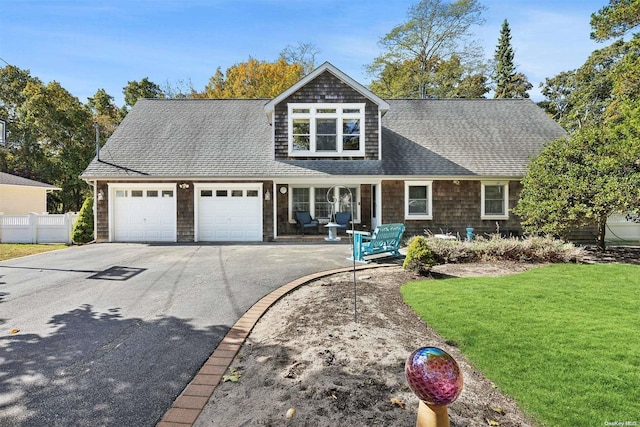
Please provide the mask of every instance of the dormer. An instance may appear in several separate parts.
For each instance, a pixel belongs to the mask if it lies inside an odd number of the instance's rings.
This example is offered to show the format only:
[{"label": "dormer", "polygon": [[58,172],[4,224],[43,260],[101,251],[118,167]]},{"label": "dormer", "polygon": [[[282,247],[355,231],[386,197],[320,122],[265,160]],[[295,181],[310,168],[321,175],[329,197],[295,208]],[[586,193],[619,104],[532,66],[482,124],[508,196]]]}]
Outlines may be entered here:
[{"label": "dormer", "polygon": [[264,106],[273,130],[274,154],[277,160],[297,159],[309,160],[316,159],[355,160],[359,159],[380,160],[381,118],[389,108],[389,104],[329,63],[326,62]]}]

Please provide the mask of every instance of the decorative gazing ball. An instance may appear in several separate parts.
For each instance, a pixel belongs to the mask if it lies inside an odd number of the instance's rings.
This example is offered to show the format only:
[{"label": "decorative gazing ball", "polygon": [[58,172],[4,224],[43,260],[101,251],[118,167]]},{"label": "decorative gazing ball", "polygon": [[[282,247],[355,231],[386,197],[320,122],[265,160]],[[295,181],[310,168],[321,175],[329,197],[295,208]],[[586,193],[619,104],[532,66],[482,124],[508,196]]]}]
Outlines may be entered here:
[{"label": "decorative gazing ball", "polygon": [[462,373],[456,361],[442,349],[435,347],[423,347],[414,351],[407,359],[405,365],[405,376],[410,387],[420,400],[431,405],[447,405],[455,401],[461,392],[463,385]]}]

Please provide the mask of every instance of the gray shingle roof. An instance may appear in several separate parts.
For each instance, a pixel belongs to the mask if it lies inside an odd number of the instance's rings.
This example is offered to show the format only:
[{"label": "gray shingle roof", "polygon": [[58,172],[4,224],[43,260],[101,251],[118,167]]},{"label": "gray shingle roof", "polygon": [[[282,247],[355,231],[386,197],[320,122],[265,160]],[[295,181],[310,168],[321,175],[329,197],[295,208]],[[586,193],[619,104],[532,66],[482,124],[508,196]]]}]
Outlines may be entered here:
[{"label": "gray shingle roof", "polygon": [[544,143],[564,135],[564,131],[530,100],[389,100],[390,109],[382,120],[383,160],[339,160],[274,160],[271,128],[264,110],[267,100],[139,100],[100,152],[100,161],[93,160],[83,174],[83,178],[203,178],[207,177],[244,178],[345,175],[360,176],[417,176],[523,176],[528,159],[541,149]]},{"label": "gray shingle roof", "polygon": [[407,174],[505,176],[521,176],[525,174],[527,162],[543,147],[544,143],[564,136],[566,132],[531,100],[515,99],[500,100],[478,99],[453,99],[449,100],[390,100],[390,109],[383,119],[383,158],[385,171],[403,171]]},{"label": "gray shingle roof", "polygon": [[8,173],[0,172],[0,184],[20,186],[37,187],[53,189],[59,189],[59,188],[49,184],[25,178],[14,175]]}]

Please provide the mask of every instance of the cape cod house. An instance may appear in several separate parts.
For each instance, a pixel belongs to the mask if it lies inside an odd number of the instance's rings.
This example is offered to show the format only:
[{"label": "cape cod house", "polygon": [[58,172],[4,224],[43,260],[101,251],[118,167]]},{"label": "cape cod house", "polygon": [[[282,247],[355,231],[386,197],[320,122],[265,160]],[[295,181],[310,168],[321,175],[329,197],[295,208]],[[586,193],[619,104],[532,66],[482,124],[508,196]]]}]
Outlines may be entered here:
[{"label": "cape cod house", "polygon": [[81,177],[93,185],[96,203],[96,241],[158,241],[181,242],[225,241],[272,241],[297,233],[293,212],[307,211],[320,222],[319,233],[336,211],[352,210],[355,228],[366,230],[384,223],[405,223],[407,235],[448,232],[464,236],[466,227],[473,227],[476,233],[503,231],[518,234],[521,230],[518,218],[509,211],[517,203],[527,163],[547,142],[565,135],[565,131],[529,99],[383,100],[329,63],[325,63],[275,99],[231,100],[139,100]]}]

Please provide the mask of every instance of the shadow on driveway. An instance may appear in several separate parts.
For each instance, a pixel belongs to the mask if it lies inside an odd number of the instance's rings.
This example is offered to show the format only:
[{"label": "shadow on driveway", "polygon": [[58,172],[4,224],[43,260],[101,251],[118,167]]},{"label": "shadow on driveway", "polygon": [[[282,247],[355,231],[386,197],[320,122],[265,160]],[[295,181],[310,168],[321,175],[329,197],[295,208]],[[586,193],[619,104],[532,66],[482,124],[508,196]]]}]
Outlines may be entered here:
[{"label": "shadow on driveway", "polygon": [[91,305],[83,305],[71,311],[53,316],[48,323],[52,331],[50,335],[20,334],[0,337],[0,358],[3,372],[0,376],[0,425],[25,427],[98,425],[107,426],[150,426],[156,424],[186,383],[202,365],[229,328],[222,326],[210,327],[204,330],[195,330],[187,321],[173,317],[166,317],[149,320],[137,318],[122,318],[117,307],[102,313],[95,311]]}]

